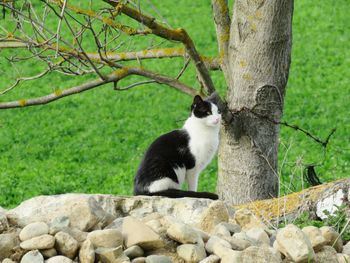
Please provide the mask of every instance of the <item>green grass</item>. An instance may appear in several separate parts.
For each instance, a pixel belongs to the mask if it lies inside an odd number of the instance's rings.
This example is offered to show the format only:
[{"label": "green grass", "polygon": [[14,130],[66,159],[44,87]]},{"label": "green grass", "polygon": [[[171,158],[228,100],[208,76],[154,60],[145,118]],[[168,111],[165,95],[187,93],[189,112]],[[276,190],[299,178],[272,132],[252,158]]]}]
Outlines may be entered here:
[{"label": "green grass", "polygon": [[[12,207],[33,196],[44,194],[57,194],[69,192],[131,194],[133,176],[145,149],[159,135],[182,125],[182,120],[187,117],[191,98],[164,86],[158,85],[145,85],[126,92],[116,92],[110,84],[85,93],[60,100],[49,105],[0,111],[0,206]],[[281,127],[280,166],[283,182],[281,186],[282,192],[294,191],[302,187],[301,175],[306,164],[321,163],[316,168],[322,181],[328,181],[348,176],[349,158],[349,106],[350,31],[347,18],[347,0],[331,1],[322,1],[314,4],[306,0],[295,1],[292,64],[285,103],[284,120],[309,130],[321,138],[325,138],[333,127],[338,128],[331,140],[324,159],[323,148],[304,135],[285,127]],[[165,0],[155,6],[173,27],[185,27],[193,38],[200,52],[207,55],[216,55],[215,33],[211,15],[210,1],[175,1]],[[0,97],[0,101],[29,97],[46,94],[57,88],[63,89],[80,83],[88,78],[68,78],[52,73],[44,79],[20,85],[13,93]],[[183,63],[183,59],[171,59],[158,62],[146,62],[153,70],[175,76]],[[6,87],[17,74],[4,57],[12,54],[0,50],[0,89]],[[217,165],[214,160],[201,176],[199,190],[215,191]],[[40,68],[37,63],[26,63],[18,69],[25,75],[35,74]],[[220,72],[213,72],[213,80],[223,94],[225,85]],[[197,86],[192,68],[183,78],[184,82]],[[121,82],[122,87],[136,80],[131,78]],[[137,49],[144,47],[145,43],[137,44]],[[0,25],[4,25],[7,20],[1,20]]]}]

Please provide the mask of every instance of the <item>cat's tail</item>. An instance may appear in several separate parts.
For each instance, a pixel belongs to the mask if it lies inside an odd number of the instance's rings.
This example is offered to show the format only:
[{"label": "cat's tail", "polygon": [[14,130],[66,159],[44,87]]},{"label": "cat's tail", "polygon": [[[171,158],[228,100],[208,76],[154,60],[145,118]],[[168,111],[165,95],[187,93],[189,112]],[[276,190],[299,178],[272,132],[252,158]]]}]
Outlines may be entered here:
[{"label": "cat's tail", "polygon": [[205,198],[209,199],[216,200],[218,199],[218,195],[208,192],[200,192],[190,191],[186,191],[175,189],[168,189],[162,191],[150,193],[145,193],[145,195],[154,196],[162,196],[172,198],[192,197],[197,198]]}]

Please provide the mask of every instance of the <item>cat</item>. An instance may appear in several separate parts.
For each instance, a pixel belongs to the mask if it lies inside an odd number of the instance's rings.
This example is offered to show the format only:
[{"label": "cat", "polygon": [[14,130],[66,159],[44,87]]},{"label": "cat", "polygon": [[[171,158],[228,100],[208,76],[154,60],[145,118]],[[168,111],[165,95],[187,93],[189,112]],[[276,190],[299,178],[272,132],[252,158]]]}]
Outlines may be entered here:
[{"label": "cat", "polygon": [[[215,200],[219,198],[217,194],[206,192],[197,192],[198,180],[200,172],[208,165],[214,156],[217,150],[219,142],[219,134],[221,118],[221,114],[217,106],[213,100],[216,96],[212,96],[204,100],[198,95],[196,95],[191,106],[191,115],[185,122],[183,128],[172,131],[157,138],[149,147],[145,154],[143,159],[140,164],[134,179],[134,195],[140,195],[163,196],[172,198],[187,197],[207,198]],[[181,190],[181,186],[186,181],[188,185],[188,191]]]}]

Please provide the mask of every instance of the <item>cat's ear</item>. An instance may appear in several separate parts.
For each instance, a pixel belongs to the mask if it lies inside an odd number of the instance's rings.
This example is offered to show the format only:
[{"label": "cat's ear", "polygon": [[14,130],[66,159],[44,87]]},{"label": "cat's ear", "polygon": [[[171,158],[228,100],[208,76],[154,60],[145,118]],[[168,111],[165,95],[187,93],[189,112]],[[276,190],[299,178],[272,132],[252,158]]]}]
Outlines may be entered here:
[{"label": "cat's ear", "polygon": [[203,100],[199,95],[197,95],[194,97],[193,104],[194,105],[196,105],[204,101]]},{"label": "cat's ear", "polygon": [[215,92],[213,92],[210,96],[206,98],[206,101],[213,102],[211,103],[217,104],[218,102],[218,94],[215,90]]}]

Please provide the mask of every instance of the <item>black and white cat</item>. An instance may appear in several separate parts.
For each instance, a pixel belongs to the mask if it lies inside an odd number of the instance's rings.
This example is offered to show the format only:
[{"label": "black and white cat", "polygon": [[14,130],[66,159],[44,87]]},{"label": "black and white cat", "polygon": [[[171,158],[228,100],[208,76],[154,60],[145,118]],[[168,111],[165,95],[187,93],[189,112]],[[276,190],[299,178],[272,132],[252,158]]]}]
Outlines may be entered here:
[{"label": "black and white cat", "polygon": [[[182,129],[178,129],[163,135],[156,139],[147,150],[134,179],[134,195],[153,195],[170,197],[174,198],[181,197],[193,197],[214,199],[218,199],[217,194],[206,192],[196,192],[198,183],[199,174],[211,161],[217,150],[219,142],[219,134],[221,115],[216,105],[210,99],[204,100],[198,95],[194,97],[191,109],[191,115],[186,121]],[[181,190],[181,185],[187,181],[189,191],[185,191]]]}]

